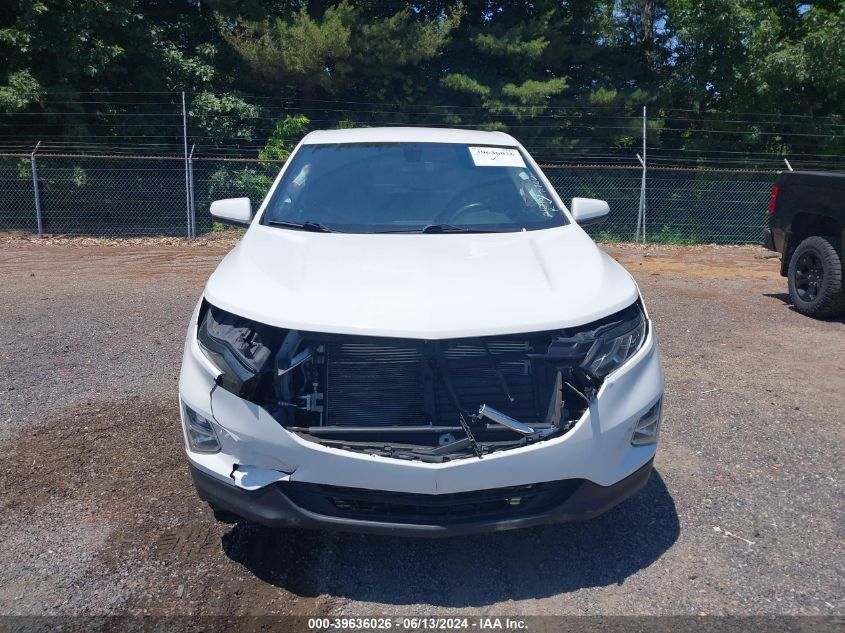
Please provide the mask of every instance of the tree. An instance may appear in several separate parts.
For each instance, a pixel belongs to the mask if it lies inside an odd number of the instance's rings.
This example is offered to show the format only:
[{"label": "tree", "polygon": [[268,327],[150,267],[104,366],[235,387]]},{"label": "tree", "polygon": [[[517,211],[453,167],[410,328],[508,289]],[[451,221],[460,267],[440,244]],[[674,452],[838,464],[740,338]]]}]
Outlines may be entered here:
[{"label": "tree", "polygon": [[673,152],[755,151],[838,154],[842,145],[837,120],[845,103],[845,5],[839,0],[560,0],[438,0],[366,2],[360,0],[96,0],[11,0],[0,4],[0,114],[3,133],[27,146],[44,136],[67,142],[162,146],[181,144],[181,90],[188,92],[189,134],[206,146],[257,152],[287,114],[302,113],[317,127],[406,123],[468,126],[511,131],[545,157],[587,155],[597,146],[606,154],[616,148],[628,157],[641,132],[631,109],[643,105],[670,124],[656,123],[650,142]]},{"label": "tree", "polygon": [[306,101],[305,108],[311,108],[315,98],[355,95],[368,99],[413,101],[414,97],[425,90],[425,84],[418,81],[421,67],[440,54],[460,16],[458,9],[433,18],[422,17],[407,7],[386,15],[372,14],[343,0],[318,15],[304,7],[289,17],[278,17],[258,22],[239,20],[232,24],[220,17],[220,25],[224,38],[248,63],[266,88],[279,94],[298,90]]},{"label": "tree", "polygon": [[470,3],[466,20],[462,21],[460,33],[450,51],[450,63],[440,81],[447,98],[457,99],[462,105],[481,106],[492,114],[512,115],[519,120],[545,113],[551,97],[565,91],[568,87],[565,77],[555,72],[546,55],[557,15],[545,6],[550,3],[516,3],[498,5],[492,12],[488,3]]}]

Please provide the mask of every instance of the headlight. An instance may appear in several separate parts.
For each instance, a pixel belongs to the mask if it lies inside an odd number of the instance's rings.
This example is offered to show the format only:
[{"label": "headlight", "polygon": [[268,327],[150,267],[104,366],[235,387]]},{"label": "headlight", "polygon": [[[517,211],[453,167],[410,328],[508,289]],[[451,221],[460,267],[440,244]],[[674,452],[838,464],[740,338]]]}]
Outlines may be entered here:
[{"label": "headlight", "polygon": [[220,445],[215,431],[210,421],[186,405],[183,405],[185,420],[185,429],[191,451],[203,453],[215,453],[220,451]]},{"label": "headlight", "polygon": [[618,368],[639,350],[645,340],[646,332],[646,319],[638,302],[614,316],[614,320],[609,323],[602,325],[595,330],[595,342],[585,358],[582,366],[594,376],[602,378]]},{"label": "headlight", "polygon": [[271,365],[271,352],[265,340],[269,329],[249,320],[208,305],[198,327],[198,341],[202,350],[209,359],[222,373],[218,380],[218,384],[225,389],[241,397],[249,398],[255,391],[262,375]]}]

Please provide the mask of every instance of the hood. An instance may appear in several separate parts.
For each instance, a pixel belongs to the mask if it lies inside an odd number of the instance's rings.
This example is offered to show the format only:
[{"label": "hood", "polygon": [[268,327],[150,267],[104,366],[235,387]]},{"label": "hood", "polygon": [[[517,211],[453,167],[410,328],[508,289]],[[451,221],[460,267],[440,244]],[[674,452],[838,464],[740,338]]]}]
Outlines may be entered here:
[{"label": "hood", "polygon": [[592,242],[579,226],[571,225],[539,231],[481,234],[398,234],[366,235],[307,232],[255,225],[223,260],[207,284],[205,297],[211,304],[233,313],[273,326],[317,332],[410,338],[439,339],[538,331],[585,324],[628,306],[639,296],[632,277]]}]

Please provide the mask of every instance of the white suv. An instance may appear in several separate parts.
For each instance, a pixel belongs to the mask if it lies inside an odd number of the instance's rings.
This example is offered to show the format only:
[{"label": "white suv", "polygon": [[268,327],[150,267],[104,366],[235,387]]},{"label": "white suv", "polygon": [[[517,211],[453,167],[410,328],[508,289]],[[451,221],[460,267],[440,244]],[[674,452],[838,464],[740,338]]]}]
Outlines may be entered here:
[{"label": "white suv", "polygon": [[187,455],[197,490],[221,518],[235,516],[273,526],[312,527],[431,536],[504,529],[596,516],[640,489],[650,476],[661,417],[664,381],[653,329],[632,276],[595,245],[579,225],[603,220],[609,211],[604,201],[575,198],[568,211],[538,166],[515,139],[503,133],[421,128],[375,128],[313,132],[302,140],[282,169],[254,218],[247,198],[216,201],[210,209],[215,219],[250,225],[244,237],[214,271],[191,318],[178,387]]}]

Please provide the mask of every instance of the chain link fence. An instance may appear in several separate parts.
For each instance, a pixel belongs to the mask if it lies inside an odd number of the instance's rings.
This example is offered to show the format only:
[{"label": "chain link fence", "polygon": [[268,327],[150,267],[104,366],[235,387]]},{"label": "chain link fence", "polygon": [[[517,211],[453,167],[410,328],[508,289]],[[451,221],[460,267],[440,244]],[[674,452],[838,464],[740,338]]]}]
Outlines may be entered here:
[{"label": "chain link fence", "polygon": [[630,241],[634,240],[638,217],[641,186],[641,171],[636,168],[595,166],[580,168],[543,165],[543,171],[549,179],[564,203],[568,205],[573,197],[594,198],[605,200],[609,203],[611,212],[607,219],[603,223],[586,227],[588,231],[593,237],[607,241]]},{"label": "chain link fence", "polygon": [[[172,235],[193,236],[224,228],[213,222],[208,210],[213,199],[246,196],[257,206],[281,166],[278,162],[247,159],[194,158],[186,163],[183,157],[157,157],[38,155],[19,154],[0,156],[0,230],[38,231],[39,219],[44,234],[131,236],[148,235]],[[645,181],[645,241],[664,243],[758,243],[767,221],[767,206],[771,185],[777,177],[775,171],[708,170],[673,167],[648,168]],[[635,240],[640,209],[642,170],[635,166],[546,164],[542,168],[566,204],[574,197],[590,197],[608,200],[612,213],[606,223],[588,227],[591,234],[600,240]],[[36,167],[37,183],[33,176],[33,161]]]},{"label": "chain link fence", "polygon": [[18,157],[1,157],[0,162],[0,230],[12,230],[37,231],[37,217],[30,159]]},{"label": "chain link fence", "polygon": [[768,226],[768,205],[772,187],[777,177],[777,172],[726,172],[674,170],[653,171],[647,178],[646,201],[646,241],[669,243],[760,243],[764,229]]},{"label": "chain link fence", "polygon": [[[768,225],[767,209],[772,185],[777,177],[777,171],[696,169],[676,167],[647,168],[645,192],[645,242],[686,244],[703,243],[735,244],[760,242],[764,228]],[[636,236],[643,173],[639,167],[559,167],[546,165],[544,171],[565,203],[573,197],[589,197],[607,200],[612,211],[607,221],[587,228],[593,237],[607,241],[632,241]]]}]

